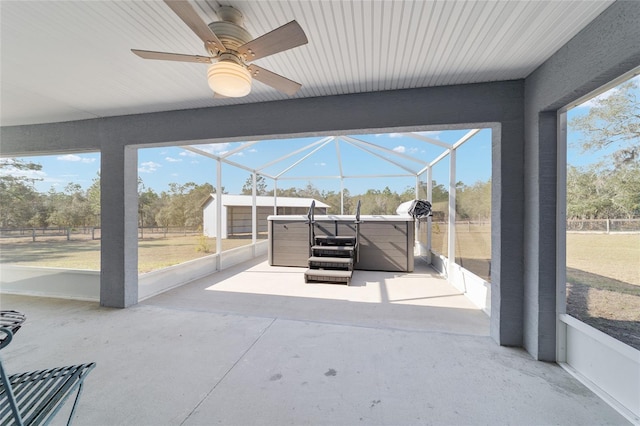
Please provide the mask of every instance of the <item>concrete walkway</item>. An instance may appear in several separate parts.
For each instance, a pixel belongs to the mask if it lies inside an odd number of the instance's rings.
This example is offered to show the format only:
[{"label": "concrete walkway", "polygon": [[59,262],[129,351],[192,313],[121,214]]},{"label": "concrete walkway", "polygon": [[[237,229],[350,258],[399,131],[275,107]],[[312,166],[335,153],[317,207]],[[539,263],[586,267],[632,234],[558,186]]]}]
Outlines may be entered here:
[{"label": "concrete walkway", "polygon": [[[353,286],[304,283],[302,268],[271,268],[263,261],[254,261],[196,281],[124,310],[104,308],[89,302],[2,295],[1,308],[26,312],[28,320],[2,355],[9,373],[96,360],[97,366],[87,379],[75,425],[422,425],[501,424],[540,425],[629,424],[625,419],[555,364],[534,361],[521,349],[499,347],[488,337],[489,319],[428,267],[418,265],[414,274],[355,272]],[[56,424],[64,424],[65,412],[59,413]]]}]

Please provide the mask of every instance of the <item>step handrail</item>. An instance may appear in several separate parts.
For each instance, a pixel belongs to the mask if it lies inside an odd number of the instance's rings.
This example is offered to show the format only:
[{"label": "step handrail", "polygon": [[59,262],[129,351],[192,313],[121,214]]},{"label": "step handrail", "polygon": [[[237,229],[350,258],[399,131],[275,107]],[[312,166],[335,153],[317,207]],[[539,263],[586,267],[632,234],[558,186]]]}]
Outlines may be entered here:
[{"label": "step handrail", "polygon": [[356,230],[355,241],[355,246],[354,248],[356,260],[355,258],[355,263],[359,262],[359,244],[360,224],[361,222],[360,218],[360,214],[361,200],[358,200],[356,208],[355,223]]},{"label": "step handrail", "polygon": [[309,242],[309,257],[311,257],[313,253],[312,247],[313,247],[315,239],[315,231],[314,227],[315,221],[314,215],[315,209],[315,200],[312,200],[310,207],[307,214],[307,224],[309,224],[309,236],[308,234]]}]

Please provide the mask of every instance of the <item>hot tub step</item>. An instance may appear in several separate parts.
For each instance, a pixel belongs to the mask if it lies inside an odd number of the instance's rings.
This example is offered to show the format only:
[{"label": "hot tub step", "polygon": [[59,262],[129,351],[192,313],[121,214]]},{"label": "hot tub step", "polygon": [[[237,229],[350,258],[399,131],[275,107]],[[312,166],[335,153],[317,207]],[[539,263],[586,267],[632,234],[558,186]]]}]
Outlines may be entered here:
[{"label": "hot tub step", "polygon": [[322,236],[315,235],[315,243],[318,245],[344,246],[354,246],[356,241],[355,236],[340,236],[320,235]]},{"label": "hot tub step", "polygon": [[320,245],[314,245],[312,248],[312,252],[314,257],[352,257],[354,250],[354,246],[338,246],[326,245],[328,246]]},{"label": "hot tub step", "polygon": [[353,259],[350,257],[320,257],[314,256],[309,258],[308,265],[310,269],[320,269],[343,270],[353,270]]},{"label": "hot tub step", "polygon": [[305,273],[305,282],[308,283],[314,282],[321,283],[343,283],[349,286],[353,271],[338,270],[316,269],[308,269]]}]

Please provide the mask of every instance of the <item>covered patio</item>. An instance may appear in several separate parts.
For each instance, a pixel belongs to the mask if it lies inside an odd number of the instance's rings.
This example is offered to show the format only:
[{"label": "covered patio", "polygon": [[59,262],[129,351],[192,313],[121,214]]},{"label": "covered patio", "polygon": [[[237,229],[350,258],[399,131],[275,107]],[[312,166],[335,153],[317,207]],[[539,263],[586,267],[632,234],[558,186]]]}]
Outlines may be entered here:
[{"label": "covered patio", "polygon": [[[78,424],[357,424],[623,424],[640,420],[640,353],[566,314],[566,247],[564,243],[567,110],[640,72],[640,1],[463,2],[353,1],[266,2],[232,0],[227,2],[245,14],[249,31],[257,36],[295,19],[307,31],[308,45],[261,60],[260,64],[304,84],[293,97],[258,82],[246,98],[214,98],[198,63],[160,66],[131,54],[131,48],[202,54],[202,42],[165,2],[2,2],[2,110],[0,132],[2,157],[100,152],[101,270],[87,280],[100,303],[2,294],[2,308],[24,311],[30,319],[3,354],[10,372],[97,360],[78,410]],[[255,263],[233,265],[246,253],[219,256],[214,264],[197,265],[198,276],[172,271],[166,276],[150,278],[138,273],[138,149],[338,135],[417,132],[491,128],[491,286],[489,319],[429,270],[407,276],[374,275],[349,288],[330,288],[350,296],[330,302],[313,295],[319,287],[302,285],[295,269],[264,271],[258,270],[266,249],[258,242],[247,250]],[[217,1],[192,1],[204,24],[221,20]],[[417,277],[427,293],[396,293],[396,289]],[[282,293],[271,294],[253,286],[268,280]],[[450,262],[434,260],[450,277],[457,273]],[[291,294],[285,283],[293,277],[300,288]],[[158,289],[188,283],[161,295]]]},{"label": "covered patio", "polygon": [[[303,268],[269,267],[263,259],[256,259],[162,294],[124,310],[102,307],[90,302],[9,295],[3,295],[2,305],[26,312],[28,320],[2,355],[10,372],[49,367],[62,363],[96,361],[98,366],[87,379],[77,412],[76,424],[99,425],[113,424],[130,425],[182,424],[188,425],[309,424],[325,425],[392,424],[627,424],[624,418],[556,364],[536,362],[522,349],[497,346],[489,336],[489,318],[429,266],[417,262],[414,274],[357,271],[352,286],[301,285]],[[59,413],[57,421],[65,420],[65,412]]]}]

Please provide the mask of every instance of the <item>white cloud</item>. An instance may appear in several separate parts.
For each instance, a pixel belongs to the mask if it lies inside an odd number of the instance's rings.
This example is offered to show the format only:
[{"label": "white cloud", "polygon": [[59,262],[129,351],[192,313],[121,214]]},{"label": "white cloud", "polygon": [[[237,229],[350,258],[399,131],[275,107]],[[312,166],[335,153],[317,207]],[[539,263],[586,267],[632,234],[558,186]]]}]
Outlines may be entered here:
[{"label": "white cloud", "polygon": [[392,132],[394,133],[385,133],[375,134],[375,137],[380,137],[384,136],[392,138],[399,138],[404,137],[404,135],[400,133]]},{"label": "white cloud", "polygon": [[182,160],[183,159],[179,159],[171,157],[169,157],[169,156],[164,159],[168,162],[181,162]]},{"label": "white cloud", "polygon": [[400,153],[405,153],[406,151],[406,150],[405,146],[400,145],[393,148],[393,151]]},{"label": "white cloud", "polygon": [[325,162],[320,162],[318,163],[314,163],[314,165],[323,167],[327,165],[327,163]]},{"label": "white cloud", "polygon": [[420,135],[427,136],[431,137],[436,138],[443,132],[441,131],[426,131],[422,132],[415,132]]},{"label": "white cloud", "polygon": [[[226,154],[230,149],[230,143],[212,143],[214,144],[195,145],[191,145],[195,148],[204,152],[218,156]],[[179,153],[180,156],[195,157],[200,157],[200,154],[185,150]]]},{"label": "white cloud", "polygon": [[77,155],[73,154],[68,154],[66,155],[59,156],[58,155],[57,160],[63,161],[74,162],[81,162],[86,164],[90,164],[95,162],[96,158],[91,158],[81,157]]},{"label": "white cloud", "polygon": [[253,153],[259,152],[258,151],[258,150],[254,148],[252,148],[247,151]]},{"label": "white cloud", "polygon": [[[220,155],[229,151],[230,147],[230,143],[210,143],[212,144],[197,145],[193,145],[193,147],[199,150],[209,153],[213,154]],[[187,155],[192,156],[199,155],[189,151],[189,154],[180,154],[183,155]]]},{"label": "white cloud", "polygon": [[[442,133],[442,131],[425,131],[421,132],[413,132],[413,133],[434,138],[438,138],[438,135]],[[393,132],[391,133],[379,134],[375,134],[375,137],[379,137],[384,136],[392,138],[399,138],[406,137],[404,133]]]},{"label": "white cloud", "polygon": [[209,144],[205,150],[205,151],[214,153],[215,152],[228,152],[230,148],[230,143],[217,143],[215,144]]},{"label": "white cloud", "polygon": [[57,160],[66,161],[76,162],[77,161],[81,161],[81,157],[78,156],[73,154],[66,154],[68,155],[59,156],[58,155]]},{"label": "white cloud", "polygon": [[147,161],[149,162],[145,162],[141,163],[139,169],[138,167],[138,172],[141,173],[151,173],[156,172],[158,168],[162,167],[162,165],[154,162],[152,161]]},{"label": "white cloud", "polygon": [[[8,176],[23,177],[28,179],[41,180],[46,179],[47,174],[41,170],[21,170],[11,165],[1,168],[0,169],[0,176]],[[7,164],[11,162],[9,162],[2,162]]]}]

